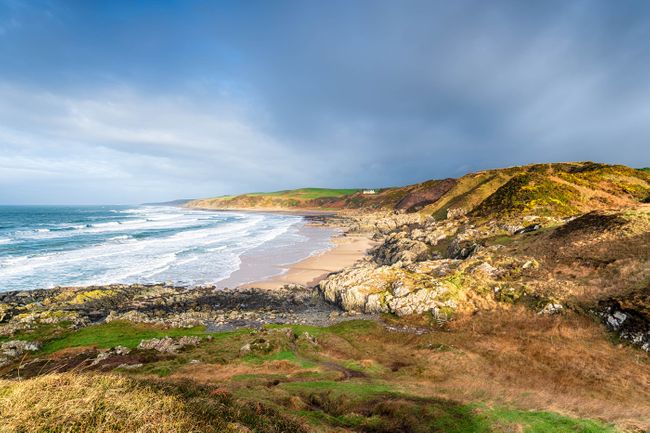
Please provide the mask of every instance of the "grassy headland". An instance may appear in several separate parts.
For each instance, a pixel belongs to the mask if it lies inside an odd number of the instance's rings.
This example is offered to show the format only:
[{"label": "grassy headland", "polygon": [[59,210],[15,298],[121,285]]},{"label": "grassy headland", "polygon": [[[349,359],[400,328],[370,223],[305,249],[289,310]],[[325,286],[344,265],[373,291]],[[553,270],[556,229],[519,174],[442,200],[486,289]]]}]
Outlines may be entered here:
[{"label": "grassy headland", "polygon": [[408,186],[379,189],[373,194],[366,194],[361,190],[302,189],[267,193],[257,193],[220,197],[190,201],[186,206],[191,207],[221,209],[246,209],[341,210],[369,212],[394,210],[444,218],[450,213],[455,215],[473,213],[484,217],[518,214],[558,216],[572,215],[596,209],[616,208],[631,205],[650,196],[650,173],[646,170],[638,170],[623,166],[584,162],[539,164],[475,172],[456,179],[431,180]]},{"label": "grassy headland", "polygon": [[359,189],[337,189],[315,188],[301,188],[301,189],[267,192],[250,193],[232,196],[222,196],[213,198],[190,201],[186,206],[200,208],[235,209],[276,209],[281,210],[310,209],[314,207],[322,208],[326,208],[326,203],[336,200],[348,195],[354,194],[360,191]]}]

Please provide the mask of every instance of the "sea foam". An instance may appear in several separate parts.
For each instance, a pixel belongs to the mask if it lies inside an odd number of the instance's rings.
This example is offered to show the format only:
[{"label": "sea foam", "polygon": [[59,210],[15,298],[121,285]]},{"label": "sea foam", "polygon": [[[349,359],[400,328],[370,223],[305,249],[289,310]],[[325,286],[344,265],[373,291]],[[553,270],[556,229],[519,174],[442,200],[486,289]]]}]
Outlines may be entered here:
[{"label": "sea foam", "polygon": [[188,285],[214,283],[227,278],[240,267],[242,255],[271,241],[287,244],[304,241],[288,231],[304,225],[303,218],[296,216],[233,212],[210,212],[168,207],[108,208],[93,209],[80,208],[78,212],[66,207],[59,212],[49,209],[39,218],[26,214],[12,222],[13,230],[6,230],[0,234],[0,291],[44,288],[56,285],[80,285],[135,282],[148,283],[169,281]]}]

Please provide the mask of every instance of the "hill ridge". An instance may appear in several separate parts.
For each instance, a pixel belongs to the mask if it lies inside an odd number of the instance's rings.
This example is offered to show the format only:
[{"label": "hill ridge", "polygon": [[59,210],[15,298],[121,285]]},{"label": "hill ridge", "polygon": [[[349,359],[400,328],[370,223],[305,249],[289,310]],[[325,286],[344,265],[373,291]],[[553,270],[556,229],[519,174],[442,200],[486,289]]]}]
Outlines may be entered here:
[{"label": "hill ridge", "polygon": [[477,171],[457,178],[433,179],[410,185],[377,189],[370,193],[361,189],[304,188],[264,193],[251,193],[189,201],[185,206],[195,208],[222,209],[315,210],[396,211],[408,213],[416,212],[442,219],[452,216],[471,213],[477,217],[508,217],[514,215],[539,214],[549,216],[565,217],[592,210],[627,207],[650,199],[650,171],[646,169],[636,169],[621,165],[614,165],[585,161],[577,162],[541,163]]}]

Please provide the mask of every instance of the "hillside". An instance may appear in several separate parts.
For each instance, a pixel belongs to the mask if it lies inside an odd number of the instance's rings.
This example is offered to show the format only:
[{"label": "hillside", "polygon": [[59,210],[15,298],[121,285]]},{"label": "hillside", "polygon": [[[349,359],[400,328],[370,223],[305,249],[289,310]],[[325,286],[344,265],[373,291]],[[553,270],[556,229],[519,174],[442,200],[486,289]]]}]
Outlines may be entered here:
[{"label": "hillside", "polygon": [[540,164],[483,171],[469,174],[457,179],[430,180],[409,186],[382,189],[373,194],[365,194],[359,190],[338,190],[306,189],[266,193],[248,194],[190,201],[186,206],[219,209],[278,209],[315,210],[398,211],[433,216],[439,219],[469,213],[479,217],[508,217],[518,215],[539,215],[563,217],[591,210],[627,207],[650,199],[650,172],[617,165],[610,165],[588,162]]},{"label": "hillside", "polygon": [[292,190],[286,190],[274,192],[249,193],[235,196],[222,196],[213,198],[193,200],[185,204],[186,207],[214,209],[319,209],[328,207],[328,203],[336,201],[346,196],[358,193],[360,189],[337,189],[315,188],[303,188]]}]

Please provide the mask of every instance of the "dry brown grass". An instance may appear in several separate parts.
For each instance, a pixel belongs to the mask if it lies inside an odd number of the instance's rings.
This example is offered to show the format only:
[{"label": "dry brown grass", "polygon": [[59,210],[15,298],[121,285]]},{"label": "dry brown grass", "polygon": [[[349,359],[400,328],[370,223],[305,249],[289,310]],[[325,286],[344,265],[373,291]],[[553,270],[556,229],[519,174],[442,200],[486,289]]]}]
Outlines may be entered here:
[{"label": "dry brown grass", "polygon": [[258,406],[253,408],[241,405],[229,399],[228,395],[187,383],[164,381],[140,381],[115,374],[101,375],[93,374],[66,373],[47,375],[23,381],[0,381],[0,433],[52,432],[63,433],[73,432],[94,433],[137,433],[250,432],[252,427],[256,431],[274,433],[303,431],[302,427],[272,411]]},{"label": "dry brown grass", "polygon": [[426,358],[423,376],[435,380],[435,393],[461,400],[470,401],[480,397],[527,409],[542,409],[578,416],[602,419],[626,427],[650,427],[650,357],[637,349],[613,345],[607,338],[601,326],[588,318],[570,314],[549,317],[521,309],[507,311],[494,311],[458,320],[449,333],[435,333],[432,338],[439,344],[447,344],[455,350],[417,354]]},{"label": "dry brown grass", "polygon": [[281,374],[288,375],[305,371],[295,364],[284,360],[265,361],[262,365],[242,364],[187,364],[172,374],[169,378],[176,379],[186,379],[201,383],[210,383],[215,384],[229,380],[236,376],[245,374],[266,375]]},{"label": "dry brown grass", "polygon": [[90,432],[191,432],[206,431],[204,424],[193,419],[181,399],[147,387],[142,386],[127,378],[115,375],[102,376],[98,375],[56,374],[19,382],[7,381],[0,381],[0,417],[2,421],[0,429],[3,433],[46,431],[71,432],[77,431]]},{"label": "dry brown grass", "polygon": [[[467,403],[480,401],[524,409],[551,411],[575,417],[599,419],[624,428],[650,428],[650,356],[639,349],[613,343],[603,327],[591,318],[569,312],[552,316],[538,314],[523,307],[513,307],[460,317],[442,329],[420,335],[391,333],[379,330],[345,339],[335,336],[324,336],[319,339],[322,347],[320,353],[336,359],[371,359],[386,367],[378,376],[410,395],[444,398]],[[400,321],[416,327],[426,325],[427,320],[407,316]]]}]

